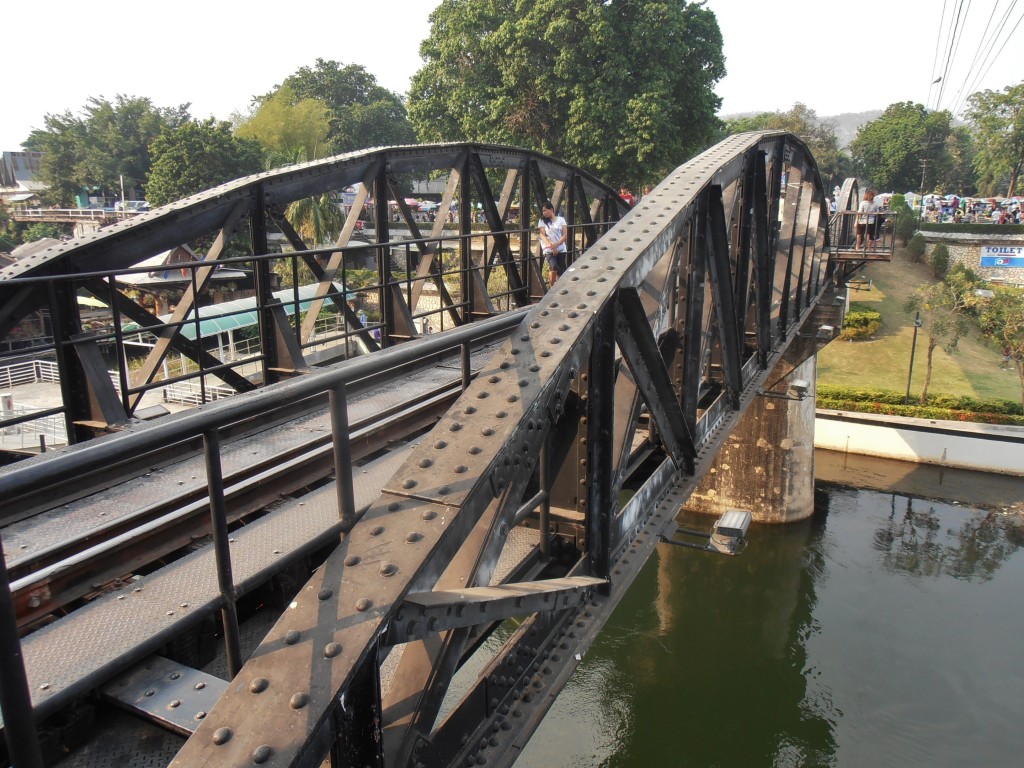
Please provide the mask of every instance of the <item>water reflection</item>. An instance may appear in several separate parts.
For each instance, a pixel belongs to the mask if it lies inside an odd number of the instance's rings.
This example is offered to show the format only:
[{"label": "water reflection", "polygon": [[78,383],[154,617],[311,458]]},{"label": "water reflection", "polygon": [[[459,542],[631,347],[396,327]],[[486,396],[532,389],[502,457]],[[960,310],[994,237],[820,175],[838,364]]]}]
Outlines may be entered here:
[{"label": "water reflection", "polygon": [[[1024,578],[1021,517],[989,509],[824,483],[818,487],[816,516],[802,525],[752,528],[750,547],[738,558],[714,556],[662,545],[617,610],[580,669],[516,765],[617,768],[659,766],[906,766],[1017,765],[1024,743],[1018,724],[1024,717],[1024,675],[1013,651],[1024,633],[1024,617],[1015,607]],[[946,479],[962,490],[971,486],[969,478]],[[992,485],[975,475],[974,484]]]},{"label": "water reflection", "polygon": [[874,546],[882,555],[882,563],[891,570],[919,576],[934,577],[947,574],[955,578],[989,580],[1000,566],[1020,545],[1020,528],[1000,512],[973,511],[950,527],[944,527],[934,503],[893,495],[891,499],[891,510],[887,520],[874,534]]}]

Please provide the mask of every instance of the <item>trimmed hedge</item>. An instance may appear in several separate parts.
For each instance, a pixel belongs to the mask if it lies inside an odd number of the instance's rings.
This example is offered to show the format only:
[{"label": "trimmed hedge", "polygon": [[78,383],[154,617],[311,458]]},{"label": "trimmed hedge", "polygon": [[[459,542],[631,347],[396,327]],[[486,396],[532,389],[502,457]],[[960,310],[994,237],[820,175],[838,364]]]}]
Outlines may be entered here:
[{"label": "trimmed hedge", "polygon": [[817,408],[892,415],[941,420],[1024,426],[1024,408],[1020,402],[993,398],[979,398],[968,396],[936,395],[928,397],[926,406],[918,403],[903,404],[905,393],[876,389],[864,389],[819,384],[817,388]]},{"label": "trimmed hedge", "polygon": [[986,235],[1024,235],[1024,225],[994,224],[980,224],[976,223],[964,224],[943,224],[932,222],[922,222],[918,227],[921,231],[941,233],[956,233]]},{"label": "trimmed hedge", "polygon": [[865,309],[853,304],[845,316],[843,326],[839,338],[851,341],[868,339],[872,338],[881,325],[881,314],[874,310]]}]

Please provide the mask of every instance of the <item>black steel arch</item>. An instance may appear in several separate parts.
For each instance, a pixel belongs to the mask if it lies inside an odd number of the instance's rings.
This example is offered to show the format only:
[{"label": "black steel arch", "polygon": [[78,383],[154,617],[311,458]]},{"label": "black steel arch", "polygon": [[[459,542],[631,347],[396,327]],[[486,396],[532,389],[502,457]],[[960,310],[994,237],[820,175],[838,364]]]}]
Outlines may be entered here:
[{"label": "black steel arch", "polygon": [[[182,381],[213,375],[238,392],[307,368],[305,357],[322,305],[332,303],[342,318],[342,335],[366,352],[416,337],[421,331],[416,305],[428,282],[439,292],[440,308],[431,311],[441,327],[450,327],[531,303],[544,294],[546,282],[532,230],[542,199],[552,198],[574,228],[574,257],[628,209],[613,189],[587,173],[542,153],[495,145],[461,143],[369,149],[241,178],[33,255],[0,270],[0,346],[27,316],[45,313],[51,341],[32,351],[54,355],[64,383],[64,413],[72,441],[93,435],[86,423],[102,430],[130,419],[172,348],[199,372],[181,374]],[[199,336],[200,306],[221,266],[251,269],[251,292],[259,318],[259,373],[254,375],[213,355]],[[175,247],[192,244],[200,254],[195,261],[181,262],[180,301],[164,318],[134,299],[124,276],[148,272],[133,266]],[[307,240],[289,224],[285,209],[295,201],[355,187],[355,200],[338,240],[328,247]],[[114,343],[120,348],[127,327],[146,329],[157,339],[141,370],[128,371],[122,361],[113,386],[103,369],[95,344]],[[316,289],[309,311],[296,292],[294,314],[305,313],[301,325],[275,309],[273,262],[290,261],[283,271],[298,276],[300,268],[310,270]],[[372,290],[379,313],[375,328],[368,327],[346,302],[345,268],[356,259],[378,273]],[[433,222],[420,222],[406,201],[409,179],[448,174],[440,214]],[[114,327],[105,334],[84,329],[76,296],[81,291],[109,304],[115,313]],[[496,269],[507,284],[499,298],[488,285]],[[457,226],[445,227],[446,212],[458,204]],[[441,252],[452,252],[458,263],[444,268]],[[270,244],[275,233],[293,256]],[[400,240],[391,236],[398,226],[404,230]]]},{"label": "black steel arch", "polygon": [[[293,603],[171,765],[314,765],[330,754],[336,765],[510,765],[561,687],[720,446],[832,281],[824,192],[812,157],[803,143],[787,133],[735,135],[676,170],[596,244],[529,313],[510,340],[411,456]],[[553,535],[577,553],[558,575],[495,588],[491,580],[513,531],[533,519],[536,553],[546,554]],[[441,722],[437,722],[441,699],[463,657],[503,616],[527,615]],[[619,503],[627,486],[634,495]]]}]

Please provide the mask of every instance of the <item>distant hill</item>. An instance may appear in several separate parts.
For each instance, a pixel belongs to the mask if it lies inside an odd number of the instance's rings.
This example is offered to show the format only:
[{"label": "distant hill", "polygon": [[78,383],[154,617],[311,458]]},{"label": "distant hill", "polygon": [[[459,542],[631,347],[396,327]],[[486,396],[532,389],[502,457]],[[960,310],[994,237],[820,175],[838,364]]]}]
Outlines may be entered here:
[{"label": "distant hill", "polygon": [[[830,116],[819,116],[819,122],[832,122],[836,127],[836,135],[842,148],[847,149],[850,143],[856,136],[858,129],[866,123],[876,119],[882,115],[884,110],[876,110],[854,113],[846,113]],[[724,120],[753,116],[758,112],[747,112],[718,116]]]},{"label": "distant hill", "polygon": [[836,127],[836,135],[841,146],[845,149],[856,136],[858,129],[863,125],[878,118],[883,114],[884,110],[874,110],[857,113],[847,113],[819,118],[824,122],[832,122]]}]

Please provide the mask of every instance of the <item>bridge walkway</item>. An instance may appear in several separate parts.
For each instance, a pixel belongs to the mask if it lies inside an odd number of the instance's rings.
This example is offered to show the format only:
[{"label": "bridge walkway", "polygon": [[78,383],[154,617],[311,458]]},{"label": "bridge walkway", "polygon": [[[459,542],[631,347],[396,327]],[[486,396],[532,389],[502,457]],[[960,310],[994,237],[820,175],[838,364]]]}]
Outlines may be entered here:
[{"label": "bridge walkway", "polygon": [[[22,643],[36,712],[42,717],[108,677],[114,667],[126,668],[217,609],[220,597],[211,547],[205,547],[147,576],[131,576],[135,564],[127,561],[135,552],[114,552],[105,562],[113,571],[93,575],[92,583],[101,584],[123,575],[125,586],[103,594],[84,607],[28,635]],[[103,531],[158,500],[187,498],[189,507],[205,511],[209,505],[203,455],[198,453],[113,485],[6,526],[3,531],[9,572],[17,575],[22,564],[77,536],[90,535],[100,548],[110,546]],[[302,495],[281,495],[275,504],[264,495],[261,506],[273,505],[273,511],[235,530],[235,579],[240,595],[265,582],[281,567],[336,540],[341,526],[334,482]],[[347,408],[355,446],[380,414],[395,414],[407,430],[417,401],[461,382],[461,359],[451,355],[426,367],[352,396]],[[324,410],[247,434],[223,445],[222,464],[226,479],[252,467],[280,463],[281,458],[301,454],[300,463],[308,465],[309,455],[300,451],[311,444],[321,444],[331,431],[330,415]],[[409,445],[398,445],[384,455],[352,468],[357,509],[365,509],[405,458]],[[43,597],[68,566],[67,560],[55,560],[53,565],[12,582],[12,591],[22,604],[36,597],[38,614],[55,610]],[[492,341],[471,353],[470,368],[477,371],[496,349]]]}]

